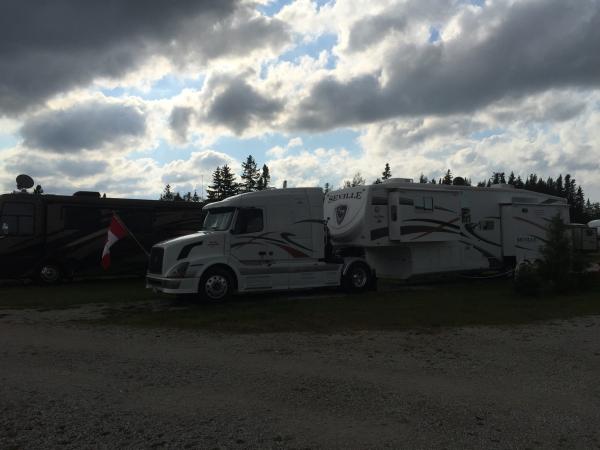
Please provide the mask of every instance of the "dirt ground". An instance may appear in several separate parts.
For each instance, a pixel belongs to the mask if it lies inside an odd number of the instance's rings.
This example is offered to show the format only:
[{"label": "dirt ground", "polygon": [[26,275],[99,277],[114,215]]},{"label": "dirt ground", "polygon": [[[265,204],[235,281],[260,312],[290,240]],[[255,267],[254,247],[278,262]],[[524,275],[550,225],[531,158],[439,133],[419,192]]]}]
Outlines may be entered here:
[{"label": "dirt ground", "polygon": [[71,319],[96,317],[102,310],[86,308],[61,311],[0,311],[0,448],[287,448],[600,448],[600,316],[520,326],[455,328],[398,332],[358,332],[331,335],[306,333],[238,335],[176,330],[140,329],[74,323]]}]

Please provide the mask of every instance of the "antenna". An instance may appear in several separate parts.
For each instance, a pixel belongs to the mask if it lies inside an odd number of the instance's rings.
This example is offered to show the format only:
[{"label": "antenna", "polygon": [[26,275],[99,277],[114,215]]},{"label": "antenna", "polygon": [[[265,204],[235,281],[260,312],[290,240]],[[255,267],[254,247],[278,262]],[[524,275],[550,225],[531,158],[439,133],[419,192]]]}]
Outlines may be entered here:
[{"label": "antenna", "polygon": [[29,176],[25,174],[21,174],[16,177],[16,179],[17,189],[22,191],[22,192],[34,186],[34,180]]},{"label": "antenna", "polygon": [[283,189],[287,188],[287,180],[284,180],[283,183]]}]

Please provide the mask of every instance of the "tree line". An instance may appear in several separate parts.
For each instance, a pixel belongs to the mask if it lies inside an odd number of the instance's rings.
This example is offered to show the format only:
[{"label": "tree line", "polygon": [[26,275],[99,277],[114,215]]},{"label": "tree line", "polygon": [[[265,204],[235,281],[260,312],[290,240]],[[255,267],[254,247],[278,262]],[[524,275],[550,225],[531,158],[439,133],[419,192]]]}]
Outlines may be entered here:
[{"label": "tree line", "polygon": [[[477,187],[489,187],[495,184],[506,184],[511,185],[518,189],[523,189],[555,196],[565,198],[570,206],[570,216],[572,222],[583,223],[596,219],[600,219],[600,202],[592,202],[585,198],[583,189],[570,174],[544,178],[532,173],[525,179],[511,171],[507,178],[504,172],[493,172],[490,178],[477,182]],[[235,174],[227,164],[217,167],[212,175],[212,182],[207,189],[207,202],[219,201],[240,193],[264,190],[271,187],[270,182],[271,177],[268,166],[264,163],[261,170],[252,155],[248,155],[245,162],[241,164],[242,172],[239,183]],[[421,173],[418,179],[419,183],[472,186],[472,181],[469,177],[455,176],[449,168],[443,176],[438,178],[434,177],[430,178]],[[160,197],[161,200],[190,201],[196,202],[203,201],[196,192],[182,195],[178,192],[173,192],[168,183]],[[340,188],[353,187],[366,184],[366,179],[357,171],[351,180],[345,180]],[[392,173],[389,163],[386,163],[380,177],[374,180],[372,184],[379,184],[392,177]],[[334,189],[328,182],[322,188],[327,192]]]},{"label": "tree line", "polygon": [[193,194],[189,192],[183,195],[178,192],[173,192],[170,183],[166,185],[163,192],[160,196],[160,200],[173,201],[188,201],[197,202],[201,201],[212,202],[219,201],[240,193],[264,190],[270,187],[270,173],[267,165],[263,164],[262,169],[258,169],[257,163],[252,155],[248,155],[245,162],[241,164],[242,169],[241,180],[238,182],[235,174],[227,164],[217,167],[212,175],[212,182],[207,188],[207,199],[201,199],[195,190]]}]

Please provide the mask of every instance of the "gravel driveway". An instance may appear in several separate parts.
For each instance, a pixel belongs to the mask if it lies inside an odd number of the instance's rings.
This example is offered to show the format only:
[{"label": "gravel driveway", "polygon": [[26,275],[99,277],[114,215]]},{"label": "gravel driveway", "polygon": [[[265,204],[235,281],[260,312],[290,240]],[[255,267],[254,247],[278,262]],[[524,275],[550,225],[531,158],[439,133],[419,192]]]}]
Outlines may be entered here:
[{"label": "gravel driveway", "polygon": [[138,329],[76,325],[69,322],[23,321],[9,313],[0,319],[0,448],[130,448],[134,447],[199,448],[369,448],[600,448],[600,317],[514,327],[459,328],[402,332],[369,332],[331,335],[303,334],[224,335],[201,332]]}]

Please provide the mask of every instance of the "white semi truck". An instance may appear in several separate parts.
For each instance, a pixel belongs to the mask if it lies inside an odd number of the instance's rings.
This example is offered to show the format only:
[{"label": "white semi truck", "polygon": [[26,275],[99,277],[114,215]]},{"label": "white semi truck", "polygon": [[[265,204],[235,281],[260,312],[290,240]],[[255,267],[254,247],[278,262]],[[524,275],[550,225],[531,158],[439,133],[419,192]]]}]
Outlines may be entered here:
[{"label": "white semi truck", "polygon": [[327,254],[326,239],[326,230],[323,219],[323,191],[319,188],[290,188],[268,190],[242,194],[205,206],[206,216],[202,230],[194,234],[163,242],[152,247],[147,277],[147,286],[165,293],[178,294],[199,294],[204,298],[215,301],[224,299],[232,292],[243,292],[281,290],[343,285],[349,289],[359,291],[369,288],[373,283],[375,276],[361,257],[336,258]]},{"label": "white semi truck", "polygon": [[353,187],[323,194],[320,188],[275,189],[242,194],[205,206],[206,216],[202,230],[194,234],[163,242],[152,247],[146,286],[169,294],[197,294],[214,301],[223,299],[233,292],[269,291],[331,286],[343,286],[351,290],[362,290],[373,286],[376,276],[403,280],[426,275],[453,272],[465,272],[514,267],[520,261],[538,259],[551,218],[557,214],[568,223],[568,205],[564,199],[501,185],[486,188],[411,183],[408,179],[393,179],[381,184]]}]

